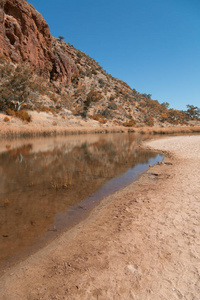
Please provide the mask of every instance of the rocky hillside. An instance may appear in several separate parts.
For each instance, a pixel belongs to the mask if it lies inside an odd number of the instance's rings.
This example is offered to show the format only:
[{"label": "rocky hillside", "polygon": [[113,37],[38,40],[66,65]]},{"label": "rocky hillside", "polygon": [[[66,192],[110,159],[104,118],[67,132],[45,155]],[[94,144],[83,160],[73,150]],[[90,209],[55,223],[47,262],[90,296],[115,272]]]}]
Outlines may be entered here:
[{"label": "rocky hillside", "polygon": [[10,59],[13,63],[29,62],[37,73],[44,76],[44,78],[50,80],[53,78],[58,78],[63,82],[68,82],[70,79],[71,73],[76,73],[77,69],[74,63],[69,61],[68,57],[58,53],[54,56],[52,45],[52,38],[50,34],[48,25],[40,13],[36,11],[34,7],[25,0],[1,0],[0,21],[0,52]]},{"label": "rocky hillside", "polygon": [[[183,112],[168,109],[165,103],[161,104],[157,101],[151,100],[151,95],[141,94],[127,85],[126,83],[113,77],[105,72],[99,64],[84,53],[76,49],[71,45],[67,44],[63,41],[53,37],[50,34],[48,25],[40,13],[37,12],[32,5],[28,4],[26,0],[0,0],[0,54],[3,59],[5,64],[11,63],[17,65],[26,63],[30,64],[34,74],[35,82],[38,83],[38,89],[34,87],[35,98],[30,100],[25,101],[19,98],[19,102],[23,102],[24,108],[33,110],[44,111],[55,114],[59,114],[63,116],[72,114],[79,118],[95,120],[100,123],[105,124],[130,126],[159,125],[165,126],[169,123],[175,124],[187,122],[187,115]],[[41,85],[41,80],[38,76],[42,76],[42,88]],[[4,104],[8,102],[4,96]],[[6,108],[10,108],[8,104]]]}]

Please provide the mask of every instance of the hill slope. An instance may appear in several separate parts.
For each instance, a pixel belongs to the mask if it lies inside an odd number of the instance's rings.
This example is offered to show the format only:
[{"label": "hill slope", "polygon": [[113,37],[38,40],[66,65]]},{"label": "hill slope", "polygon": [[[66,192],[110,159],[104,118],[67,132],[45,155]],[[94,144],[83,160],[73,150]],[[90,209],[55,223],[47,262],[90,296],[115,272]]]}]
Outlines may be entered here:
[{"label": "hill slope", "polygon": [[[0,52],[4,69],[11,62],[16,65],[27,63],[31,66],[36,85],[32,88],[35,95],[34,99],[29,99],[23,100],[18,96],[18,102],[23,102],[24,108],[31,110],[43,111],[64,116],[69,115],[73,115],[86,120],[90,119],[95,120],[102,124],[119,125],[129,126],[160,125],[165,126],[170,123],[175,124],[187,122],[187,115],[183,112],[172,110],[168,110],[166,104],[161,104],[157,101],[151,100],[151,96],[146,94],[141,94],[127,85],[126,83],[113,77],[105,72],[99,64],[84,53],[78,50],[61,40],[54,38],[50,34],[48,25],[40,13],[37,12],[32,5],[28,4],[26,0],[1,0],[0,9]],[[13,109],[13,100],[4,99],[4,106],[0,107],[1,111],[9,108]],[[26,73],[23,68],[22,64],[22,72]],[[8,77],[5,81],[9,81]]]}]

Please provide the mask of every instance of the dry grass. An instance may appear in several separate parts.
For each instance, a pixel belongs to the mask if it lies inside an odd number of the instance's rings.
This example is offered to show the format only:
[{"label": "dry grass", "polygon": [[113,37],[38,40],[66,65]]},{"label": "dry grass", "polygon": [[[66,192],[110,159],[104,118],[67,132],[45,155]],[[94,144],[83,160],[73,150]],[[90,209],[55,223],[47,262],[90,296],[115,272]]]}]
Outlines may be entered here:
[{"label": "dry grass", "polygon": [[0,137],[23,137],[46,136],[67,135],[76,134],[99,133],[129,132],[135,132],[141,134],[162,134],[185,133],[191,133],[200,132],[200,122],[194,122],[188,126],[157,127],[156,126],[152,127],[124,127],[123,124],[119,125],[113,121],[109,121],[105,124],[104,119],[101,124],[101,122],[89,118],[85,120],[79,117],[68,115],[64,119],[62,113],[56,116],[43,112],[38,113],[36,112],[29,112],[31,116],[32,121],[30,123],[26,123],[23,121],[11,115],[9,116],[10,120],[9,122],[3,121],[7,114],[0,114]]},{"label": "dry grass", "polygon": [[68,128],[64,127],[60,127],[50,126],[49,128],[35,127],[22,126],[20,128],[13,125],[8,127],[10,128],[3,127],[5,128],[0,128],[0,137],[24,137],[49,136],[78,134],[97,133],[104,133],[121,132],[125,132],[124,128],[118,127],[109,128],[97,127],[99,128],[92,127],[88,128],[78,127],[73,127]]},{"label": "dry grass", "polygon": [[139,129],[138,127],[137,131],[143,134],[173,134],[178,133],[176,134],[183,133],[196,133],[200,132],[200,126],[185,126],[181,127],[168,127],[164,128],[160,127],[152,127],[150,128],[146,127]]},{"label": "dry grass", "polygon": [[200,133],[200,126],[170,127],[165,128],[159,127],[153,127],[131,128],[127,128],[123,126],[101,127],[96,128],[92,126],[88,127],[82,127],[78,126],[74,127],[58,126],[49,126],[48,128],[44,128],[40,126],[29,126],[29,124],[20,126],[11,125],[4,127],[0,126],[0,137],[23,137],[46,136],[66,135],[75,134],[99,133],[129,132],[134,132],[142,134],[165,134],[194,133]]}]

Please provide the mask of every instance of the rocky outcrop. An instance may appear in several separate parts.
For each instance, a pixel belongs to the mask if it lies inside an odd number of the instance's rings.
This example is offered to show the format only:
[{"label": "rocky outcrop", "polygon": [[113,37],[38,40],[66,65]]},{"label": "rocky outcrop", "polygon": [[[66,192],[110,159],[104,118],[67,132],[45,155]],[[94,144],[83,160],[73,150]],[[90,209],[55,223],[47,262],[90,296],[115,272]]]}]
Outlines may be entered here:
[{"label": "rocky outcrop", "polygon": [[28,4],[26,0],[0,0],[0,53],[6,56],[11,61],[15,63],[25,62],[29,62],[34,70],[39,74],[44,76],[47,79],[51,79],[58,80],[64,83],[70,81],[72,74],[77,72],[77,69],[75,65],[66,54],[60,53],[52,50],[52,39],[48,25],[40,13],[36,11],[32,5]]},{"label": "rocky outcrop", "polygon": [[66,45],[65,43],[53,37],[53,43],[52,43],[54,59],[54,63],[53,68],[51,73],[51,77],[53,80],[60,81],[64,83],[67,82],[71,82],[71,79],[73,75],[78,73],[78,69],[74,61],[71,56],[71,54],[67,53],[66,48],[64,45]]},{"label": "rocky outcrop", "polygon": [[3,53],[4,51],[4,9],[3,11],[4,4],[4,0],[0,0],[0,53]]}]

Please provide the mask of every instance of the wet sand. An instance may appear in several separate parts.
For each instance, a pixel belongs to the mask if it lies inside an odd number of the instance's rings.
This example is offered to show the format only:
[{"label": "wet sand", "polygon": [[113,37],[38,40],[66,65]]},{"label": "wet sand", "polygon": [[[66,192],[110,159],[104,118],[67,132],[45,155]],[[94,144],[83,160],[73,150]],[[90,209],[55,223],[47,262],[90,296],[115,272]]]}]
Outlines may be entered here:
[{"label": "wet sand", "polygon": [[166,157],[162,163],[151,168],[135,182],[124,189],[104,199],[92,212],[88,218],[24,261],[7,271],[0,279],[0,299],[31,299],[92,299],[105,300],[109,299],[162,300],[177,299],[198,300],[200,293],[200,157],[200,136],[178,136],[147,142],[147,146],[166,152]]}]

